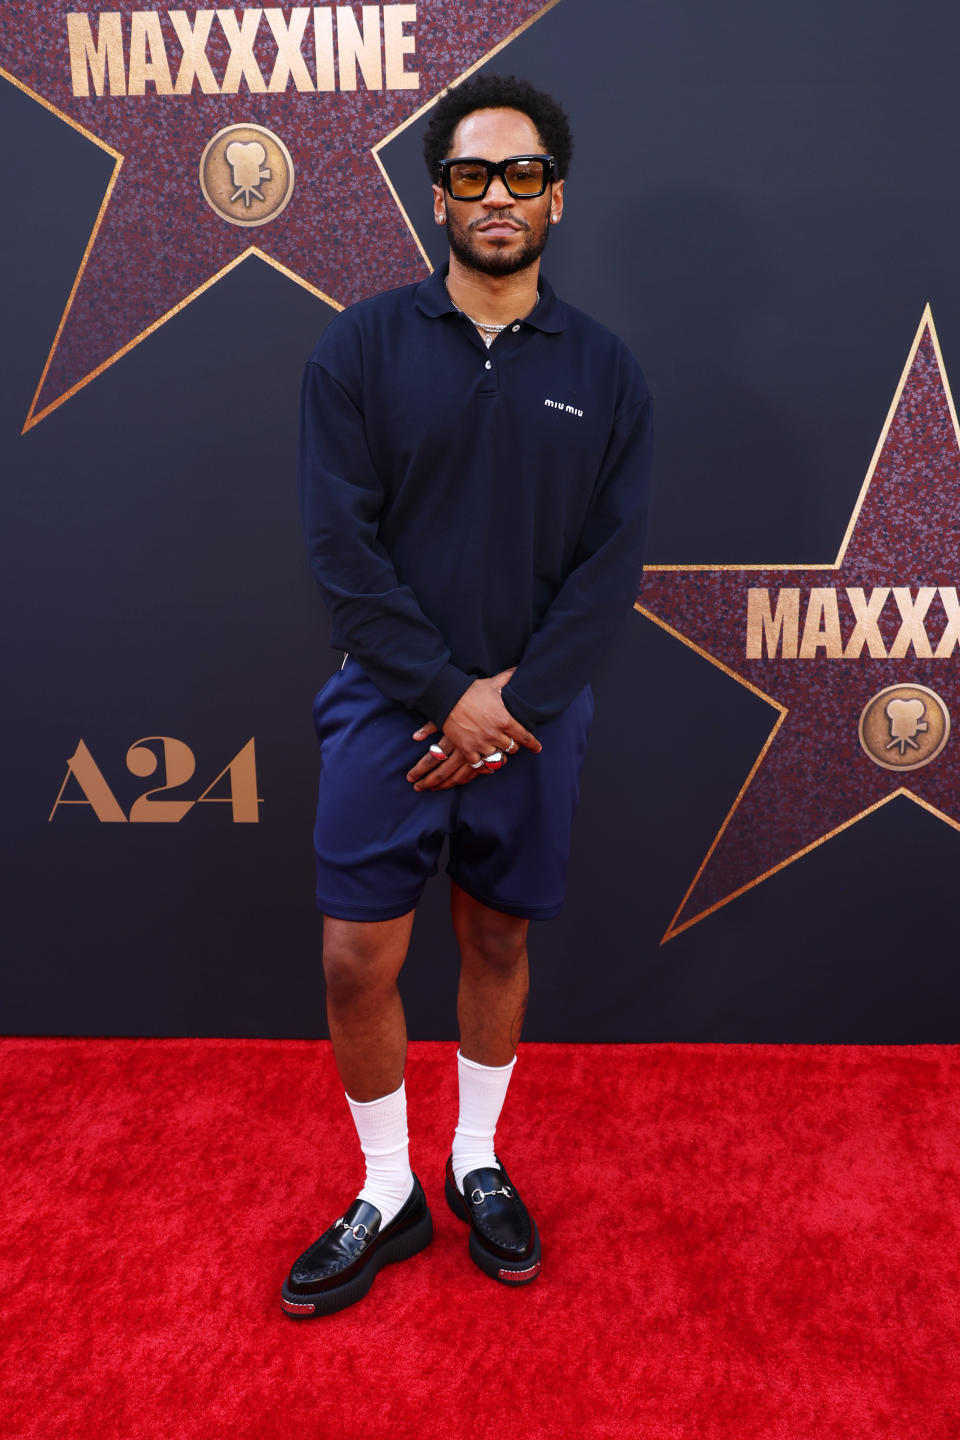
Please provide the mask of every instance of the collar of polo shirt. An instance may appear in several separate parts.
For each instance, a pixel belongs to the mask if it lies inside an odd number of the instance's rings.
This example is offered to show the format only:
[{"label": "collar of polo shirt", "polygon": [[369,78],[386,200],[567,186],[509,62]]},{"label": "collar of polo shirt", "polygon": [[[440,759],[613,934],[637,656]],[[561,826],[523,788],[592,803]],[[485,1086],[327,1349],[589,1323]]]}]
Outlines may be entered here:
[{"label": "collar of polo shirt", "polygon": [[[545,333],[558,333],[567,328],[562,304],[558,301],[552,288],[541,271],[538,282],[540,301],[522,322]],[[431,318],[458,313],[446,290],[447,265],[437,270],[417,287],[415,302],[420,311]]]}]

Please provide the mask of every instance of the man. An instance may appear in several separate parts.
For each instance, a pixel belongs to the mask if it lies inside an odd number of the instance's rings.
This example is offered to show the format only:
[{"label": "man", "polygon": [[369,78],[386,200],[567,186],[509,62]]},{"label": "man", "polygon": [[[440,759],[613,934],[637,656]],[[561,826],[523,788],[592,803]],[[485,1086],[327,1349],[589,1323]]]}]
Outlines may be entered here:
[{"label": "man", "polygon": [[306,366],[301,415],[300,489],[310,562],[333,618],[333,641],[348,657],[314,704],[322,767],[315,836],[330,1036],[366,1162],[365,1185],[339,1219],[295,1262],[282,1291],[283,1308],[295,1317],[332,1313],[365,1296],[381,1265],[417,1254],[432,1238],[431,1215],[408,1158],[404,1072],[406,1032],[396,981],[406,954],[416,905],[449,837],[453,923],[462,958],[458,997],[460,1112],[445,1180],[446,1201],[469,1226],[469,1255],[491,1278],[513,1285],[532,1282],[541,1268],[538,1230],[494,1149],[495,1130],[512,1069],[526,1004],[528,923],[554,916],[562,904],[570,830],[592,709],[588,677],[613,627],[634,601],[640,573],[650,458],[649,396],[637,363],[611,332],[557,299],[539,269],[550,226],[560,222],[572,141],[558,102],[516,79],[481,75],[444,94],[434,109],[424,144],[437,224],[447,227],[450,267],[421,282],[355,305],[332,321]]}]

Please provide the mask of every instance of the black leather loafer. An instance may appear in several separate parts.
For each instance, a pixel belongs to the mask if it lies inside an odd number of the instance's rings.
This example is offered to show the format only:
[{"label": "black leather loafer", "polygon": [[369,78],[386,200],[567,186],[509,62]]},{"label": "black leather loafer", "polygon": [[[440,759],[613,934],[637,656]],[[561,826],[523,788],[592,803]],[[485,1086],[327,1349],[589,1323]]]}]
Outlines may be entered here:
[{"label": "black leather loafer", "polygon": [[410,1258],[425,1248],[432,1238],[432,1219],[419,1181],[415,1176],[413,1188],[405,1204],[391,1222],[381,1230],[381,1214],[374,1206],[357,1199],[328,1230],[295,1261],[282,1288],[281,1299],[283,1310],[290,1316],[301,1318],[334,1313],[351,1305],[367,1294],[377,1273],[384,1265]]},{"label": "black leather loafer", "polygon": [[482,1168],[468,1173],[464,1179],[463,1193],[456,1186],[451,1159],[447,1161],[445,1191],[448,1205],[456,1216],[470,1225],[469,1250],[472,1259],[485,1273],[505,1284],[518,1285],[531,1283],[541,1271],[541,1249],[537,1227],[498,1159],[496,1168]]}]

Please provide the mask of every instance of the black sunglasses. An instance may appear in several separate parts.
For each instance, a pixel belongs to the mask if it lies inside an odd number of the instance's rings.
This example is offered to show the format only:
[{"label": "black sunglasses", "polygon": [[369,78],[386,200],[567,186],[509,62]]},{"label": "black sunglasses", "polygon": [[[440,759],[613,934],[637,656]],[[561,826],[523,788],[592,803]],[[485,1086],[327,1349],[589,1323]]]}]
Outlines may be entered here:
[{"label": "black sunglasses", "polygon": [[453,198],[474,200],[483,199],[494,177],[499,177],[510,195],[515,199],[535,198],[543,194],[551,181],[559,179],[553,156],[533,154],[508,157],[500,162],[493,162],[481,158],[465,157],[440,160],[438,167],[438,182]]}]

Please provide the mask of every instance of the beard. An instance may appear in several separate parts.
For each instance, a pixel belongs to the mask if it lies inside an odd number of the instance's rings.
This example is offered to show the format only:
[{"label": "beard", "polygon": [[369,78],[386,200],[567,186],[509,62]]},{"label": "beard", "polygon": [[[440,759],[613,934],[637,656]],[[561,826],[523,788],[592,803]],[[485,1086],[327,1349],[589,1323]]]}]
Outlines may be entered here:
[{"label": "beard", "polygon": [[526,227],[521,243],[507,242],[496,248],[492,248],[479,239],[474,239],[473,231],[497,216],[487,215],[470,226],[459,225],[448,210],[447,219],[448,240],[451,251],[462,264],[479,272],[493,276],[506,276],[527,268],[537,261],[545,249],[549,231],[549,213],[545,212],[540,228],[534,228],[514,214],[509,215],[511,222]]}]

